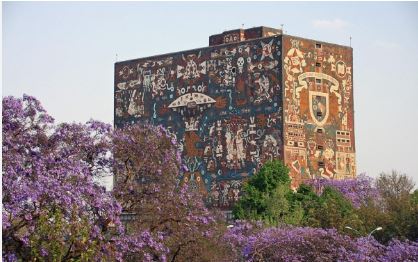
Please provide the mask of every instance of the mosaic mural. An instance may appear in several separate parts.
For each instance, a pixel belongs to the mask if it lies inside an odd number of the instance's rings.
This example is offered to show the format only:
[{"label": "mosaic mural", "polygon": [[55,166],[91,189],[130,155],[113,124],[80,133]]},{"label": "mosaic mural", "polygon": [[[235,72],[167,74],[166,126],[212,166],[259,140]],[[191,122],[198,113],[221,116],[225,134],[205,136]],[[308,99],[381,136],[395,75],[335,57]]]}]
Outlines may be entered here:
[{"label": "mosaic mural", "polygon": [[[239,197],[243,180],[252,175],[265,161],[273,159],[283,159],[282,108],[282,49],[280,36],[276,36],[225,45],[216,46],[160,56],[115,63],[115,125],[122,128],[124,124],[140,121],[164,126],[178,138],[183,155],[184,162],[189,171],[179,179],[204,192],[209,206],[228,209]],[[320,94],[315,97],[317,105],[325,102]]]},{"label": "mosaic mural", "polygon": [[[209,206],[227,209],[239,199],[242,182],[257,171],[266,160],[281,159],[289,166],[293,189],[305,179],[314,178],[341,179],[356,176],[355,159],[353,100],[352,48],[285,35],[270,28],[259,27],[245,30],[228,31],[223,34],[211,36],[211,47],[115,63],[115,126],[120,127],[128,123],[145,122],[165,126],[179,141],[184,163],[189,170],[179,180],[199,189],[205,196]],[[243,41],[247,37],[257,37],[276,33],[280,35]],[[231,38],[231,33],[240,33],[239,37]]]},{"label": "mosaic mural", "polygon": [[346,47],[318,42],[289,36],[283,36],[283,79],[284,93],[283,97],[284,119],[284,155],[285,163],[291,168],[292,184],[295,188],[303,179],[314,178],[342,179],[355,176],[356,171],[355,166],[354,127],[352,77],[352,49]]}]

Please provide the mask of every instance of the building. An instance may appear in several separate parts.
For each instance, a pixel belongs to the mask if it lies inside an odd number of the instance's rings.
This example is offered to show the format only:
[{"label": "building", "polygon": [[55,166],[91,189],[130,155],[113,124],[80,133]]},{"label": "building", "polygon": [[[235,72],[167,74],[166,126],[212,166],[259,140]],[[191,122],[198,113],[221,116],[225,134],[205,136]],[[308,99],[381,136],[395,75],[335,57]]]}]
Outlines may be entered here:
[{"label": "building", "polygon": [[208,205],[226,209],[239,199],[241,186],[244,180],[253,174],[266,160],[281,159],[289,166],[293,187],[297,187],[304,179],[315,178],[340,179],[356,176],[355,157],[352,66],[353,60],[352,48],[283,34],[281,30],[264,27],[228,31],[217,35],[210,36],[208,47],[115,63],[115,108],[114,115],[116,127],[120,128],[129,123],[146,122],[164,126],[177,136],[183,151],[183,159],[189,170],[181,179],[205,193]]}]

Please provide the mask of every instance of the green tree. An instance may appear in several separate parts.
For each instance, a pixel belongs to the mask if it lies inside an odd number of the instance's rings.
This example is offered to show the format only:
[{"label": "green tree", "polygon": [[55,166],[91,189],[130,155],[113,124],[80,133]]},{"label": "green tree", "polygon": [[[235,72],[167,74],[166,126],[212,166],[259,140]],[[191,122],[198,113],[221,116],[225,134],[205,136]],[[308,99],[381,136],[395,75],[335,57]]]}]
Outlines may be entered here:
[{"label": "green tree", "polygon": [[383,212],[380,202],[373,201],[369,201],[366,204],[361,206],[357,209],[355,211],[359,218],[362,222],[362,227],[358,229],[364,236],[368,234],[378,227],[382,227],[384,229],[380,231],[376,231],[373,235],[377,240],[384,242],[383,240],[387,238],[387,233],[392,224],[390,215],[386,212]]},{"label": "green tree", "polygon": [[316,219],[315,214],[316,210],[320,207],[320,201],[319,203],[320,198],[315,192],[311,186],[305,184],[301,184],[297,190],[297,191],[290,195],[290,200],[293,210],[300,208],[302,212],[301,224],[307,226],[316,227],[320,226],[320,222]]},{"label": "green tree", "polygon": [[[320,227],[325,228],[334,228],[341,232],[347,232],[346,227],[350,227],[356,229],[362,228],[362,223],[355,212],[354,208],[349,200],[346,199],[340,192],[335,189],[331,187],[325,187],[319,199],[319,207],[315,209],[314,216]],[[352,234],[355,232],[351,232],[348,234]],[[316,225],[310,225],[313,226],[318,226]],[[361,234],[363,232],[358,232]]]},{"label": "green tree", "polygon": [[[391,174],[382,172],[376,182],[376,186],[383,198],[387,200],[396,199],[394,200],[401,198],[410,194],[415,185],[412,179],[405,174],[400,174],[397,170],[392,170]],[[387,202],[390,204],[390,201]]]},{"label": "green tree", "polygon": [[[381,173],[376,182],[376,186],[382,198],[379,206],[378,207],[380,213],[374,216],[375,221],[375,225],[383,227],[383,230],[375,234],[376,238],[383,242],[387,242],[394,238],[403,239],[407,238],[411,240],[416,240],[418,237],[418,192],[411,192],[415,185],[411,178],[394,170],[390,173]],[[368,210],[362,210],[361,216],[365,219],[365,214],[372,216],[367,212],[370,212],[370,206]]]},{"label": "green tree", "polygon": [[261,168],[258,173],[249,180],[248,185],[252,186],[261,192],[266,192],[270,193],[274,191],[279,184],[286,185],[290,185],[291,180],[288,174],[289,172],[289,168],[283,164],[284,163],[278,160],[269,161],[264,164]]},{"label": "green tree", "polygon": [[290,224],[299,225],[303,215],[303,211],[301,207],[297,205],[292,205],[289,201],[289,199],[292,194],[290,187],[289,169],[280,161],[277,160],[268,162],[261,168],[259,172],[255,175],[244,185],[243,190],[244,194],[238,203],[234,206],[233,213],[236,219],[263,220],[267,225]]},{"label": "green tree", "polygon": [[295,225],[299,225],[303,218],[303,210],[301,206],[296,202],[293,206],[288,197],[292,195],[289,189],[288,185],[279,184],[269,197],[266,198],[266,204],[267,208],[266,212],[264,216],[264,220],[267,224],[271,225],[286,224]]}]

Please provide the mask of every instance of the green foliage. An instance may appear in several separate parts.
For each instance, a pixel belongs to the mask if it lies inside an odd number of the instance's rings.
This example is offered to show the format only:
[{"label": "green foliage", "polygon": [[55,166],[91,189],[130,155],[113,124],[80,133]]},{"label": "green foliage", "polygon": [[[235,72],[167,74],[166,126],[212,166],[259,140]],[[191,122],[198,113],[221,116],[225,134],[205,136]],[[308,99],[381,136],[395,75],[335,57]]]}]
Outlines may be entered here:
[{"label": "green foliage", "polygon": [[[335,228],[341,233],[348,234],[352,236],[366,236],[379,226],[384,230],[374,232],[373,236],[384,244],[394,238],[416,240],[418,236],[418,189],[411,193],[414,184],[410,178],[403,174],[399,174],[394,171],[389,174],[382,174],[376,182],[376,187],[370,186],[370,190],[376,190],[376,196],[371,198],[364,198],[360,205],[354,201],[356,195],[343,195],[345,187],[325,186],[320,193],[315,191],[311,185],[301,184],[296,192],[290,191],[290,179],[288,175],[289,169],[279,161],[272,161],[265,164],[256,175],[251,178],[243,187],[243,196],[234,208],[233,213],[236,219],[259,220],[268,226],[289,225],[328,228]],[[369,188],[361,183],[354,183],[361,196],[363,187]]]},{"label": "green foliage", "polygon": [[[96,241],[90,239],[90,234],[91,228],[86,218],[77,216],[76,212],[72,212],[71,220],[66,220],[62,211],[58,208],[53,208],[51,211],[40,214],[38,226],[29,238],[30,243],[33,248],[30,250],[31,254],[30,256],[36,261],[44,261],[47,254],[53,261],[62,261],[67,260],[70,250],[82,261],[87,261],[92,259],[100,247]],[[72,243],[68,246],[62,244],[66,242]]]},{"label": "green foliage", "polygon": [[272,193],[276,188],[279,184],[286,185],[290,185],[290,179],[288,174],[290,169],[280,161],[274,160],[275,161],[270,161],[264,164],[257,174],[249,180],[248,185],[253,187],[261,192],[265,192]]},{"label": "green foliage", "polygon": [[395,200],[409,195],[414,187],[415,185],[411,178],[410,178],[405,174],[400,174],[397,170],[392,170],[391,174],[387,173],[381,173],[379,177],[376,182],[376,186],[378,189],[382,197],[386,199],[390,205],[390,200]]},{"label": "green foliage", "polygon": [[360,220],[364,222],[362,230],[365,235],[380,226],[384,229],[374,233],[373,236],[382,243],[387,243],[394,238],[415,240],[418,239],[418,195],[417,191],[411,192],[414,186],[413,181],[404,174],[400,174],[393,170],[391,173],[382,173],[376,181],[376,187],[379,192],[380,198],[373,201],[368,201],[366,204],[355,210]]},{"label": "green foliage", "polygon": [[316,194],[311,186],[303,184],[301,184],[296,192],[292,193],[289,198],[292,204],[293,209],[301,208],[302,214],[301,225],[310,226],[319,226],[319,221],[315,217],[315,212],[320,206],[319,200],[319,196]]},{"label": "green foliage", "polygon": [[346,231],[346,226],[354,228],[360,228],[362,225],[362,223],[358,217],[353,206],[350,201],[345,198],[341,193],[334,189],[330,187],[326,187],[323,192],[319,198],[319,207],[314,211],[315,215],[314,216],[319,223],[319,226],[323,228],[334,228],[341,232]]},{"label": "green foliage", "polygon": [[233,213],[236,219],[240,219],[259,220],[263,221],[268,225],[290,224],[299,225],[303,217],[303,211],[300,205],[292,205],[289,201],[289,197],[292,193],[290,189],[290,185],[289,170],[282,162],[275,160],[266,163],[255,176],[252,177],[243,187],[244,194],[238,203],[234,206]]},{"label": "green foliage", "polygon": [[418,230],[418,209],[416,203],[415,205],[409,195],[401,198],[396,199],[392,199],[387,212],[390,218],[390,222],[386,230],[386,236],[384,237],[384,241],[388,241],[392,238],[396,237],[401,238],[417,239],[418,235],[417,228]]},{"label": "green foliage", "polygon": [[286,224],[295,225],[302,225],[314,227],[333,228],[343,231],[345,226],[360,226],[361,224],[350,202],[338,191],[327,186],[320,197],[317,195],[309,185],[301,185],[295,193],[290,190],[290,179],[288,175],[289,170],[281,161],[272,161],[265,164],[256,175],[251,178],[244,186],[244,194],[239,202],[235,206],[233,211],[235,218],[239,219],[262,220],[266,225],[274,226]]},{"label": "green foliage", "polygon": [[292,206],[288,199],[288,196],[291,195],[288,185],[279,184],[274,191],[271,196],[266,199],[267,208],[264,220],[269,225],[279,225],[283,224],[298,225],[301,223],[303,216],[303,212],[302,208],[298,205]]},{"label": "green foliage", "polygon": [[414,205],[418,205],[418,189],[414,191],[411,195],[411,200]]}]

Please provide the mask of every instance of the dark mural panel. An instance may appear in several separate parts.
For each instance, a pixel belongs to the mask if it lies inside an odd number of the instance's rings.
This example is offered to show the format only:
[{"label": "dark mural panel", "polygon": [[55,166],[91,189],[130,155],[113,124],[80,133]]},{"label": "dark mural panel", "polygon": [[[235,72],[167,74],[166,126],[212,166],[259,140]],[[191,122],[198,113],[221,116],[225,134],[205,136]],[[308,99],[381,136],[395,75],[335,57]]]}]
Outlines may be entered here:
[{"label": "dark mural panel", "polygon": [[126,124],[140,121],[164,126],[177,137],[183,154],[183,158],[188,171],[179,179],[200,190],[206,195],[207,205],[228,209],[239,198],[242,181],[251,175],[266,161],[272,159],[283,159],[282,108],[281,36],[277,36],[226,45],[216,46],[160,56],[115,63],[115,126],[122,127]]},{"label": "dark mural panel", "polygon": [[289,166],[292,179],[292,186],[296,187],[305,179],[314,178],[337,179],[351,178],[356,175],[355,160],[354,125],[353,93],[352,58],[352,49],[348,47],[318,42],[311,40],[289,36],[283,36],[283,67],[284,95],[283,99],[284,111],[284,155],[285,163]]}]

